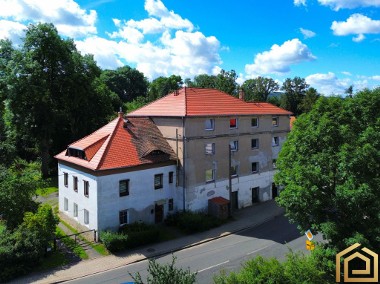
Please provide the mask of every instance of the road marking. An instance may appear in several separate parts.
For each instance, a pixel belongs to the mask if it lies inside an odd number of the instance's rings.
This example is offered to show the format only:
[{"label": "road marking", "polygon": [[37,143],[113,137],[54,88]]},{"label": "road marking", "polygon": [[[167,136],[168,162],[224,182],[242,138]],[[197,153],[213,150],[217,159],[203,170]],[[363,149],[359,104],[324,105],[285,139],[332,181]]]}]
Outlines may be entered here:
[{"label": "road marking", "polygon": [[211,269],[221,265],[225,264],[229,262],[229,260],[226,261],[215,265],[214,265],[203,269],[198,271],[198,273]]},{"label": "road marking", "polygon": [[264,249],[270,246],[271,245],[268,245],[264,247],[253,251],[246,254],[246,255],[250,255]]}]

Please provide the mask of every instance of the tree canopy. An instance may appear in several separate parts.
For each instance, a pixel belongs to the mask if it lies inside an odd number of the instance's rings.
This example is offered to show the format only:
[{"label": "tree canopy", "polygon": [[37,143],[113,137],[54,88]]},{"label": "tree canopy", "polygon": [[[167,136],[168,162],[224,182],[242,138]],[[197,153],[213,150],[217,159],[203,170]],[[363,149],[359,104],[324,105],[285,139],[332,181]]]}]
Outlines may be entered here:
[{"label": "tree canopy", "polygon": [[280,99],[280,105],[281,107],[290,111],[296,116],[302,113],[300,105],[304,98],[307,90],[309,87],[304,78],[294,77],[293,79],[287,78],[284,82],[281,88],[284,92]]},{"label": "tree canopy", "polygon": [[258,77],[253,79],[249,79],[245,81],[242,85],[242,89],[244,90],[245,94],[245,100],[248,101],[255,101],[264,102],[268,101],[268,98],[270,93],[279,89],[279,86],[277,82],[270,78],[266,78],[262,77]]},{"label": "tree canopy", "polygon": [[176,75],[172,75],[169,77],[159,77],[152,81],[149,86],[149,92],[148,101],[153,101],[181,88],[182,84],[183,84],[181,76]]},{"label": "tree canopy", "polygon": [[371,91],[367,89],[356,94],[353,98],[321,97],[309,113],[301,115],[296,121],[280,153],[276,164],[279,170],[275,177],[276,184],[285,186],[278,199],[279,204],[285,208],[287,216],[304,231],[310,228],[315,231],[321,232],[331,245],[341,249],[354,242],[359,242],[371,248],[380,249],[380,188],[380,88]]}]

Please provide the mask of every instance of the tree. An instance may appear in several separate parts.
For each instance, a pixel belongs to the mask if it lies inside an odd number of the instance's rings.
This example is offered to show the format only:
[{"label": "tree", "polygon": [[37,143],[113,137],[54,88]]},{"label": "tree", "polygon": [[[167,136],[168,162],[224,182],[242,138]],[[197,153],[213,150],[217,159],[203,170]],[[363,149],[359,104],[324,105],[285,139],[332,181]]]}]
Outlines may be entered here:
[{"label": "tree", "polygon": [[189,78],[185,80],[188,87],[204,88],[208,88],[217,89],[231,95],[237,96],[238,92],[238,86],[236,82],[237,76],[235,70],[227,71],[222,69],[218,75],[214,75],[202,74],[194,77],[193,83]]},{"label": "tree", "polygon": [[248,101],[257,101],[264,102],[268,101],[269,94],[279,89],[279,86],[277,82],[270,78],[266,78],[262,77],[259,76],[259,77],[252,79],[247,80],[243,83],[242,88],[244,90],[245,94],[245,100]]},{"label": "tree", "polygon": [[302,100],[299,107],[300,107],[300,110],[304,113],[309,112],[320,96],[316,89],[311,87],[307,90],[306,91],[305,96]]},{"label": "tree", "polygon": [[292,222],[299,224],[299,228],[304,231],[310,228],[321,233],[328,240],[330,245],[340,250],[355,242],[359,242],[375,250],[380,250],[380,217],[378,208],[380,208],[380,112],[380,88],[371,91],[364,90],[356,94],[353,98],[348,100],[337,97],[321,97],[314,106],[310,112],[300,116],[295,122],[292,130],[283,146],[276,164],[279,170],[275,177],[275,182],[284,187],[277,202],[286,209],[286,213]]},{"label": "tree", "polygon": [[177,75],[172,75],[169,77],[159,77],[152,81],[149,86],[149,92],[148,101],[153,101],[164,96],[165,96],[170,93],[180,89],[183,83],[181,77]]},{"label": "tree", "polygon": [[[176,258],[173,255],[171,264],[161,264],[157,263],[154,259],[149,259],[148,271],[149,275],[147,277],[147,284],[179,284],[177,283],[186,284],[192,284],[196,282],[196,277],[197,273],[191,273],[189,269],[185,270],[181,268],[174,267]],[[138,284],[142,284],[144,283],[139,272],[134,276],[130,274],[134,281]]]},{"label": "tree", "polygon": [[72,141],[80,138],[94,130],[106,122],[108,117],[112,114],[112,99],[104,88],[100,88],[97,83],[101,70],[96,64],[92,56],[88,55],[83,56],[77,51],[72,39],[62,39],[52,24],[39,24],[28,26],[21,50],[14,50],[7,65],[6,82],[6,95],[9,102],[9,108],[12,113],[12,123],[21,142],[27,144],[17,148],[23,149],[34,148],[41,159],[42,174],[45,178],[49,173],[49,163],[51,159],[51,154],[62,150]]},{"label": "tree", "polygon": [[42,187],[41,175],[39,169],[40,165],[36,162],[28,163],[22,160],[16,160],[10,168],[0,166],[0,214],[5,221],[8,229],[13,230],[22,223],[25,212],[33,212],[37,209],[37,204],[34,200],[36,190],[38,187]]},{"label": "tree", "polygon": [[216,87],[216,76],[212,75],[205,74],[202,74],[195,76],[193,82],[186,80],[188,87],[205,88],[210,88],[215,89]]},{"label": "tree", "polygon": [[144,74],[135,69],[128,66],[118,67],[116,70],[104,70],[101,75],[101,78],[109,88],[112,92],[116,93],[123,102],[130,102],[140,96],[145,97],[147,94],[149,82],[144,76]]},{"label": "tree", "polygon": [[353,85],[351,85],[346,89],[345,90],[345,94],[346,94],[350,97],[352,97],[353,93]]},{"label": "tree", "polygon": [[302,113],[301,112],[300,105],[302,101],[309,86],[306,82],[304,78],[294,77],[293,79],[287,78],[284,82],[281,88],[285,93],[281,97],[281,102],[280,106],[285,109],[292,112],[296,116]]}]

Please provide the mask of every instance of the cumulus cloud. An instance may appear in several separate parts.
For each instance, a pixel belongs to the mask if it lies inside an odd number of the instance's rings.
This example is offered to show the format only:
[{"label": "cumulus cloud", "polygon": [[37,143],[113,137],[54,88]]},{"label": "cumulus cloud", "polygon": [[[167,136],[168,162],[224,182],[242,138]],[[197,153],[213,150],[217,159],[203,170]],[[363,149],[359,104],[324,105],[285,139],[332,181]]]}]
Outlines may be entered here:
[{"label": "cumulus cloud", "polygon": [[52,22],[61,34],[66,36],[73,37],[83,36],[89,34],[95,34],[97,31],[95,25],[97,17],[96,11],[92,10],[88,12],[80,7],[77,3],[72,0],[51,0],[47,1],[41,0],[3,0],[0,11],[0,17],[6,19],[23,23],[28,22]]},{"label": "cumulus cloud", "polygon": [[316,34],[316,33],[310,30],[305,29],[301,28],[300,27],[300,31],[303,35],[305,39],[314,37]]},{"label": "cumulus cloud", "polygon": [[294,0],[294,5],[297,6],[302,6],[300,5],[306,6],[306,0]]},{"label": "cumulus cloud", "polygon": [[380,0],[318,0],[318,1],[321,5],[328,6],[332,9],[336,11],[346,8],[349,9],[353,9],[359,7],[380,7]]},{"label": "cumulus cloud", "polygon": [[21,43],[21,38],[23,37],[26,26],[18,22],[11,21],[5,20],[0,20],[0,38],[3,39],[8,39],[12,41],[13,43],[17,44]]},{"label": "cumulus cloud", "polygon": [[370,18],[361,14],[352,14],[347,20],[343,22],[339,22],[335,21],[332,23],[331,28],[333,31],[334,35],[342,36],[351,35],[349,34],[356,35],[352,41],[359,42],[365,39],[364,34],[380,34],[380,20],[373,20]]},{"label": "cumulus cloud", "polygon": [[316,59],[307,46],[300,41],[299,39],[295,38],[296,39],[289,40],[285,42],[281,45],[274,44],[269,51],[265,51],[256,55],[253,64],[247,64],[244,69],[249,77],[267,74],[284,74],[290,71],[290,66],[296,64],[307,61],[311,61]]},{"label": "cumulus cloud", "polygon": [[316,88],[319,92],[325,95],[335,95],[344,94],[345,90],[350,86],[351,82],[351,80],[346,78],[344,79],[339,79],[334,73],[330,72],[326,73],[328,74],[319,73],[310,75],[305,78],[306,82],[312,87]]}]

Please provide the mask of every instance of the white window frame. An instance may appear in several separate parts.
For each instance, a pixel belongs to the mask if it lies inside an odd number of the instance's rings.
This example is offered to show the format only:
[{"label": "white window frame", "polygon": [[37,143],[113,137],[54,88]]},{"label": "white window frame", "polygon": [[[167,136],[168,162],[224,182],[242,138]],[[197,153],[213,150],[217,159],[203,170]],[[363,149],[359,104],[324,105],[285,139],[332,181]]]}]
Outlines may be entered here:
[{"label": "white window frame", "polygon": [[211,131],[215,129],[215,120],[210,118],[211,119],[206,119],[205,122],[205,130],[207,131]]},{"label": "white window frame", "polygon": [[230,147],[232,152],[234,152],[238,151],[239,147],[239,145],[238,140],[233,140],[235,141],[230,141]]},{"label": "white window frame", "polygon": [[[252,128],[256,128],[259,127],[259,117],[252,117],[251,120],[251,126]],[[252,125],[254,124],[252,123],[255,118],[256,120],[256,125]]]},{"label": "white window frame", "polygon": [[205,154],[208,155],[214,155],[215,153],[215,143],[211,142],[212,143],[206,143],[205,146]]},{"label": "white window frame", "polygon": [[83,210],[84,214],[84,224],[88,225],[89,223],[89,211],[85,209]]},{"label": "white window frame", "polygon": [[66,198],[64,198],[64,211],[68,211],[68,199]]},{"label": "white window frame", "polygon": [[73,215],[74,217],[78,217],[78,204],[77,203],[73,203]]}]

